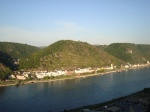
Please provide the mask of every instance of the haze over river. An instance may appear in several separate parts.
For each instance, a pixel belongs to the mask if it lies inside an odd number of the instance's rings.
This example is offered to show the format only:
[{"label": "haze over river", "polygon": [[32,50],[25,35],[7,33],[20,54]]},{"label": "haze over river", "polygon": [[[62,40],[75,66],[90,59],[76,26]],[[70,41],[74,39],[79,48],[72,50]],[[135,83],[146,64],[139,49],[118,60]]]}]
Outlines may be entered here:
[{"label": "haze over river", "polygon": [[62,111],[65,109],[70,109],[79,107],[87,105],[99,103],[123,96],[136,92],[150,86],[150,68],[146,66],[146,68],[130,70],[121,72],[122,73],[112,73],[104,75],[95,76],[83,78],[66,80],[56,81],[53,82],[39,83],[18,86],[0,87],[0,111],[3,112],[49,112],[49,111],[53,112],[57,112]]}]

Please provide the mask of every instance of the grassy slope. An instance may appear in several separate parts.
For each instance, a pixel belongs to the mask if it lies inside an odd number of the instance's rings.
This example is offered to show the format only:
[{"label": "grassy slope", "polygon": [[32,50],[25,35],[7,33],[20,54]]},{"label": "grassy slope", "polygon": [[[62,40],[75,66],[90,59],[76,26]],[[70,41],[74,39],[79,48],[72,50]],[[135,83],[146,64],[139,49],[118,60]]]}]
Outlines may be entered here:
[{"label": "grassy slope", "polygon": [[120,64],[121,62],[121,61],[94,46],[84,42],[75,41],[67,40],[62,40],[57,42],[56,42],[53,44],[44,49],[39,51],[31,56],[28,61],[24,60],[22,63],[24,67],[28,68],[28,66],[32,67],[33,68],[37,68],[42,70],[46,70],[63,69],[69,69],[79,67],[87,67],[92,66],[90,67],[101,66],[107,66],[111,64],[111,63],[116,64]]},{"label": "grassy slope", "polygon": [[21,58],[30,54],[38,50],[39,50],[39,48],[25,44],[16,43],[8,42],[0,42],[0,51],[8,54],[13,58],[17,58],[15,59]]},{"label": "grassy slope", "polygon": [[[150,60],[150,45],[139,45],[127,43],[114,43],[109,45],[104,49],[107,53],[108,53],[114,56],[119,59],[124,60],[122,61],[128,62],[134,64],[140,63],[144,63],[148,60]],[[128,49],[132,50],[132,55],[131,53],[127,53]]]},{"label": "grassy slope", "polygon": [[1,63],[12,70],[16,70],[17,68],[17,67],[14,63],[15,60],[8,54],[0,51],[0,63]]}]

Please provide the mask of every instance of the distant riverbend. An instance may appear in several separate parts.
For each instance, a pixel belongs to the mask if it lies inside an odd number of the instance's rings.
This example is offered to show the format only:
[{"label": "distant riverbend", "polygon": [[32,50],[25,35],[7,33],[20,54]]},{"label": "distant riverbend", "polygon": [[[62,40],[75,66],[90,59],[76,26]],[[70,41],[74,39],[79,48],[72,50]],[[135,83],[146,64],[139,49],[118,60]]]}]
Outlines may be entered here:
[{"label": "distant riverbend", "polygon": [[67,80],[62,80],[52,81],[44,83],[34,83],[29,85],[15,86],[1,87],[0,90],[0,110],[3,112],[28,112],[49,112],[49,111],[53,112],[57,112],[62,111],[65,109],[71,109],[84,106],[103,102],[119,97],[124,96],[143,89],[143,88],[150,87],[150,81],[149,83],[150,75],[150,70],[149,66],[141,69],[135,69],[131,70],[123,71],[119,73],[117,72],[113,72],[106,75],[96,75],[98,76],[88,77],[78,78]]}]

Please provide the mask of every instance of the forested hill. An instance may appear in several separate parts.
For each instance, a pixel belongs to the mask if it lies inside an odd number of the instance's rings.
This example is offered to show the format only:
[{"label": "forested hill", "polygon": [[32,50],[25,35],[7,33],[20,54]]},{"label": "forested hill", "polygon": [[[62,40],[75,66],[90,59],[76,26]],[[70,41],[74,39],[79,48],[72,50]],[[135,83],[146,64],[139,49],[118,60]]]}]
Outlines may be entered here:
[{"label": "forested hill", "polygon": [[91,45],[85,42],[68,40],[61,40],[52,44],[47,47],[41,49],[39,48],[24,44],[5,42],[0,42],[0,63],[3,65],[2,68],[7,67],[12,70],[13,70],[17,67],[15,65],[14,67],[14,62],[18,59],[20,59],[19,64],[20,69],[32,69],[45,70],[66,69],[79,68],[85,67],[110,66],[110,64],[119,65],[128,63],[135,64],[145,63],[150,60],[150,45],[135,44],[125,43],[115,43],[108,45],[104,45],[98,46]]},{"label": "forested hill", "polygon": [[6,67],[7,67],[12,70],[17,70],[18,65],[16,64],[15,63],[16,60],[14,59],[8,54],[0,51],[0,63],[4,65]]},{"label": "forested hill", "polygon": [[127,63],[135,64],[146,63],[148,61],[150,61],[150,45],[135,44],[127,43],[114,43],[112,44],[111,44],[107,46],[101,46],[98,48],[102,49],[108,53],[116,57],[117,58],[122,60],[126,62]]},{"label": "forested hill", "polygon": [[31,54],[33,55],[27,58],[29,59],[22,59],[20,62],[20,67],[24,69],[27,68],[33,68],[42,70],[46,70],[63,69],[68,69],[80,67],[87,67],[92,66],[90,67],[103,66],[107,66],[111,64],[111,63],[116,64],[120,64],[124,62],[114,57],[100,49],[94,46],[84,42],[68,40],[60,40],[45,48],[33,54]]},{"label": "forested hill", "polygon": [[32,53],[40,49],[37,47],[35,47],[30,45],[17,43],[9,42],[0,42],[0,50],[1,52],[9,54],[12,58],[18,59],[31,54]]},{"label": "forested hill", "polygon": [[11,71],[8,67],[4,66],[0,61],[0,81],[7,79],[9,75],[11,72]]}]

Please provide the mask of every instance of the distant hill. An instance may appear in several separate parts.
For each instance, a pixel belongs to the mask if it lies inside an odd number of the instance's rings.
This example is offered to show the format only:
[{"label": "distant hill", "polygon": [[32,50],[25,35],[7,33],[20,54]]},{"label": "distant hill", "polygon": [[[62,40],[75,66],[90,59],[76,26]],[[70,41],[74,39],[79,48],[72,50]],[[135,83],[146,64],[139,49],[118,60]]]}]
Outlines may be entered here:
[{"label": "distant hill", "polygon": [[104,51],[105,51],[110,54],[119,59],[124,61],[128,63],[135,64],[145,63],[150,60],[150,45],[133,44],[130,43],[115,43],[111,44],[107,46],[106,45],[104,49],[103,47]]},{"label": "distant hill", "polygon": [[0,42],[0,50],[1,52],[9,54],[12,58],[18,59],[28,55],[40,49],[37,47],[36,47],[30,45],[17,43],[9,42]]},{"label": "distant hill", "polygon": [[150,61],[150,45],[139,44],[135,46],[139,47],[138,48],[140,52],[143,56],[144,58]]},{"label": "distant hill", "polygon": [[87,43],[83,42],[68,40],[60,40],[62,41],[58,41],[47,47],[33,54],[30,57],[22,59],[20,63],[21,65],[20,67],[25,69],[26,68],[34,68],[42,70],[46,70],[63,69],[68,69],[80,67],[87,67],[106,66],[110,66],[111,63],[115,64],[115,65],[123,63],[124,62],[114,57],[100,49],[94,46]]}]

